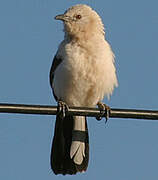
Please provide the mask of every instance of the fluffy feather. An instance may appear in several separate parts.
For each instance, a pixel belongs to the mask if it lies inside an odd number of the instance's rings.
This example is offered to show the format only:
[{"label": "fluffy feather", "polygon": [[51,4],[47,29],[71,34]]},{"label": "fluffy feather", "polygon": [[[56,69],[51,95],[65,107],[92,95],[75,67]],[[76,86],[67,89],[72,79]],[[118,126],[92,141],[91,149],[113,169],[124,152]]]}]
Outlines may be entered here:
[{"label": "fluffy feather", "polygon": [[[55,65],[51,68],[53,72],[50,73],[50,78],[54,78],[50,82],[56,99],[64,101],[68,106],[94,106],[106,96],[108,97],[112,94],[114,87],[118,86],[114,61],[114,55],[109,44],[105,39],[104,26],[98,14],[87,5],[77,5],[70,8],[62,15],[56,16],[56,19],[63,21],[64,25],[65,38],[61,43],[56,54],[56,58],[58,66]],[[57,119],[56,128],[54,138],[52,150],[52,154],[51,163],[53,171],[57,174],[59,173],[66,174],[74,174],[79,171],[85,171],[88,165],[89,150],[88,141],[88,134],[86,121],[85,117],[77,117],[71,117],[64,119],[64,122],[70,123],[71,128],[65,127],[62,123],[62,119]],[[61,157],[58,152],[59,146],[63,156]],[[58,63],[57,59],[59,59],[61,63]],[[70,130],[65,132],[65,128]],[[62,145],[58,145],[58,143],[62,143]],[[68,139],[67,134],[69,134]]]}]

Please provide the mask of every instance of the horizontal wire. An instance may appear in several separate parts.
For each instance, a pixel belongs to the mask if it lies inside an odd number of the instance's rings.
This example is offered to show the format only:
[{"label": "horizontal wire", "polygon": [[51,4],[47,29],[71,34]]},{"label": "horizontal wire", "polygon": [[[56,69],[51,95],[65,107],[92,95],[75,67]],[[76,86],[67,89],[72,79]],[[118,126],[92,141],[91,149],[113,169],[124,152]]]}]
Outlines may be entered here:
[{"label": "horizontal wire", "polygon": [[[9,113],[26,114],[30,114],[49,115],[56,115],[58,111],[57,110],[57,106],[38,105],[32,105],[20,104],[16,104],[0,103],[0,113]],[[129,109],[121,109],[111,108],[109,113],[109,117],[112,118],[124,118],[139,119],[158,120],[158,111],[152,110],[147,110]],[[104,115],[101,115],[100,111],[98,108],[82,107],[69,107],[68,111],[66,113],[67,115],[78,116],[82,116],[97,117],[101,116],[106,117],[106,115],[107,113],[105,109]]]}]

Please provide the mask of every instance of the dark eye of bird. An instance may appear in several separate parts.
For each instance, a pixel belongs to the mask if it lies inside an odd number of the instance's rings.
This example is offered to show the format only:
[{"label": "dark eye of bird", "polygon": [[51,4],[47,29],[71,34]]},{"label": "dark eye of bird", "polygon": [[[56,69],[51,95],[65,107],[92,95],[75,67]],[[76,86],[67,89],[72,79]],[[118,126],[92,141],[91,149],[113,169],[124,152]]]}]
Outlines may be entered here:
[{"label": "dark eye of bird", "polygon": [[76,19],[81,19],[81,15],[76,15]]}]

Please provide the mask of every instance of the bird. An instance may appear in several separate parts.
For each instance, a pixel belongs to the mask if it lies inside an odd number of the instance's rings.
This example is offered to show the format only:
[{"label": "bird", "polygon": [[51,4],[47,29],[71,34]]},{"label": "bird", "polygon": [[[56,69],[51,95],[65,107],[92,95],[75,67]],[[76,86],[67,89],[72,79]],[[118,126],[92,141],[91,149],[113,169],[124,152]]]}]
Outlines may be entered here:
[{"label": "bird", "polygon": [[[85,4],[78,4],[69,8],[62,14],[56,16],[55,19],[63,21],[64,40],[59,45],[51,66],[49,78],[54,97],[59,106],[66,107],[72,106],[81,107],[93,107],[102,105],[101,102],[105,96],[110,97],[114,89],[118,84],[115,65],[115,57],[111,47],[105,38],[104,26],[98,13],[89,6]],[[87,121],[86,116],[81,116],[63,115],[57,114],[56,119],[54,135],[51,152],[50,162],[52,170],[55,174],[72,175],[80,172],[84,172],[87,170],[89,159],[89,141]]]}]

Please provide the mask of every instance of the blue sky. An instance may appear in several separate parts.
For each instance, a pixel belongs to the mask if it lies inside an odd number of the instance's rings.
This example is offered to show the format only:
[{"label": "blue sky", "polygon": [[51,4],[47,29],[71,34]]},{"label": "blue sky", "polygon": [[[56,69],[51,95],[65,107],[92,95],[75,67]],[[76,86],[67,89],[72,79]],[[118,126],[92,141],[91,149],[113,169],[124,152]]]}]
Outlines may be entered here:
[{"label": "blue sky", "polygon": [[[106,38],[110,43],[115,54],[116,58],[116,63],[119,86],[115,91],[109,102],[105,98],[105,102],[113,108],[121,108],[158,109],[158,44],[158,13],[157,9],[158,5],[158,1],[154,0],[147,1],[139,0],[126,1],[122,0],[117,1],[115,0],[98,1],[90,0],[57,0],[26,0],[0,0],[0,7],[0,102],[5,103],[16,103],[31,104],[54,105],[55,103],[49,85],[48,76],[53,57],[57,49],[58,45],[63,38],[62,23],[53,19],[55,15],[62,13],[69,7],[75,4],[86,3],[95,9],[101,16],[106,28]],[[154,180],[158,179],[158,143],[157,139],[158,135],[158,122],[151,121],[116,119],[110,119],[105,127],[104,121],[99,122],[90,117],[88,121],[90,137],[90,158],[89,167],[86,173],[73,176],[56,176],[51,171],[49,163],[51,144],[53,133],[55,116],[0,114],[0,179],[11,180],[22,180],[35,179],[42,180],[73,179],[77,180],[82,179],[135,180]]]}]

